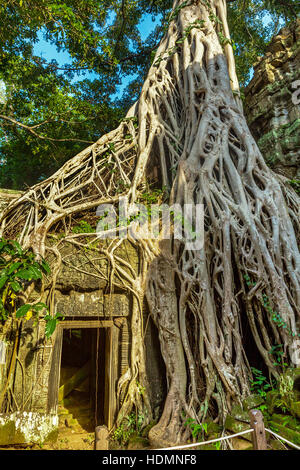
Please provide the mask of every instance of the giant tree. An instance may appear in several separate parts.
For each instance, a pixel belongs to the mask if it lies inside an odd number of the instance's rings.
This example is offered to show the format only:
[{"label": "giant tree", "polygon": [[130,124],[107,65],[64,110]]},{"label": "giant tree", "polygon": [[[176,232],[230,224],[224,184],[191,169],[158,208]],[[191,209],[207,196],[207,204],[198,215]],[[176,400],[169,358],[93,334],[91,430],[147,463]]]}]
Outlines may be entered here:
[{"label": "giant tree", "polygon": [[[162,417],[149,433],[153,443],[160,444],[183,441],[187,434],[186,417],[190,416],[200,422],[209,414],[222,422],[233,403],[249,394],[253,347],[257,351],[271,376],[277,377],[280,371],[269,353],[273,345],[282,345],[287,362],[291,363],[291,344],[297,332],[300,308],[299,198],[281,177],[275,175],[267,166],[248,128],[242,108],[231,40],[227,22],[225,0],[175,0],[167,27],[145,81],[139,99],[119,126],[69,161],[54,175],[29,189],[20,199],[10,205],[1,218],[2,234],[10,238],[17,236],[22,245],[32,247],[37,256],[47,256],[48,250],[56,255],[53,284],[61,262],[59,250],[48,242],[47,234],[62,225],[65,232],[64,239],[74,243],[74,235],[69,228],[72,219],[92,211],[101,204],[117,204],[121,196],[127,196],[131,202],[142,201],[150,183],[158,190],[163,188],[170,204],[204,204],[204,247],[198,250],[191,250],[187,244],[173,238],[159,242],[152,239],[131,240],[140,251],[140,264],[138,274],[122,259],[115,254],[121,239],[98,248],[112,264],[111,284],[126,286],[133,294],[131,363],[128,370],[120,380],[118,389],[127,390],[118,418],[119,423],[133,408],[144,413],[146,423],[151,420],[151,409],[147,393],[142,309],[146,297],[150,313],[158,329],[161,351],[165,363],[168,388]],[[251,343],[244,342],[245,333],[251,331]],[[97,241],[96,234],[89,233],[89,241]]]}]

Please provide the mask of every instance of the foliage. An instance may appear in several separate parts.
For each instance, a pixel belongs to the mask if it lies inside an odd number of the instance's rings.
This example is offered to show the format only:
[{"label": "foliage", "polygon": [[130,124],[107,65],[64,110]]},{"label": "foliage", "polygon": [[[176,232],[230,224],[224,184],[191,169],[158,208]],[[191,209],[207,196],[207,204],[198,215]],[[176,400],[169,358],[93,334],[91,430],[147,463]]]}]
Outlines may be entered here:
[{"label": "foliage", "polygon": [[83,220],[81,220],[77,225],[72,228],[72,232],[77,234],[82,233],[91,233],[95,232],[95,230],[87,221]]},{"label": "foliage", "polygon": [[268,383],[267,379],[263,374],[263,372],[253,367],[251,367],[251,368],[254,378],[250,383],[251,389],[251,391],[259,395],[263,398],[266,398],[266,391],[270,389],[271,385]]},{"label": "foliage", "polygon": [[286,329],[288,333],[292,336],[296,336],[300,337],[300,333],[298,332],[296,333],[292,331],[289,327],[288,323],[284,320],[278,312],[272,308],[269,297],[265,294],[263,294],[262,299],[262,303],[266,310],[269,312],[274,323],[280,328]]},{"label": "foliage", "polygon": [[[249,80],[252,66],[256,61],[258,56],[263,56],[269,43],[273,35],[277,34],[281,26],[295,20],[299,9],[292,0],[237,0],[229,3],[228,8],[228,20],[230,32],[236,46],[235,52],[237,71],[241,85],[245,86]],[[283,4],[287,7],[282,9]]]},{"label": "foliage", "polygon": [[[2,0],[0,7],[0,79],[1,87],[0,120],[1,125],[0,134],[1,149],[0,186],[17,189],[33,184],[49,176],[71,157],[117,125],[127,109],[139,95],[145,74],[151,62],[151,57],[172,18],[170,11],[172,4],[171,0],[126,0],[65,0]],[[242,86],[248,81],[251,66],[258,56],[264,53],[270,37],[277,32],[280,25],[295,18],[298,8],[292,0],[237,0],[228,4],[229,21],[239,76]],[[62,64],[55,59],[49,60],[36,55],[34,47],[42,37],[59,52],[66,52],[70,63]],[[156,21],[156,25],[147,37],[143,38],[139,26],[150,18]],[[123,94],[116,99],[112,98],[125,75],[132,78]],[[269,25],[264,22],[266,12],[270,18]]]},{"label": "foliage", "polygon": [[278,383],[279,398],[277,399],[276,404],[284,413],[290,410],[291,409],[291,405],[295,399],[293,388],[294,381],[292,377],[292,376],[287,373],[280,375],[280,377]]},{"label": "foliage", "polygon": [[49,338],[53,333],[59,320],[62,316],[59,314],[52,316],[49,314],[47,305],[41,302],[33,304],[26,304],[20,305],[20,296],[32,281],[36,281],[41,280],[44,274],[50,274],[50,268],[48,264],[45,260],[37,261],[34,254],[31,250],[24,250],[17,241],[0,239],[0,321],[3,323],[11,316],[17,319],[24,318],[29,321],[33,316],[37,320],[41,312],[46,312],[44,319],[46,322],[45,335]]},{"label": "foliage", "polygon": [[112,433],[112,440],[117,441],[120,445],[125,446],[128,442],[130,438],[133,434],[141,435],[141,432],[143,424],[144,418],[143,414],[139,413],[137,414],[133,412],[127,417],[123,421]]},{"label": "foliage", "polygon": [[300,195],[300,180],[298,179],[292,179],[294,180],[290,180],[289,182],[297,193]]},{"label": "foliage", "polygon": [[282,349],[283,345],[281,344],[279,345],[274,345],[269,352],[273,357],[274,358],[274,362],[273,364],[276,368],[276,366],[287,367],[288,363],[284,362],[284,356],[285,354],[283,350]]},{"label": "foliage", "polygon": [[204,440],[204,436],[208,434],[208,423],[204,422],[202,423],[198,423],[195,419],[191,418],[187,418],[185,422],[184,421],[184,425],[190,428],[191,432],[193,438],[198,439]]}]

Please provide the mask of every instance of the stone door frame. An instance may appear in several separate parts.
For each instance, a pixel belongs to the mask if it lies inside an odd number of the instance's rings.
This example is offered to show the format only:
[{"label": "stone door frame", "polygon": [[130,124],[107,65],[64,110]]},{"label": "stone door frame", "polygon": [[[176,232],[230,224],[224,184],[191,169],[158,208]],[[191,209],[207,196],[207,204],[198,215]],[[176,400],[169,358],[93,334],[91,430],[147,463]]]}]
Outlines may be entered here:
[{"label": "stone door frame", "polygon": [[[119,356],[118,352],[119,336],[120,329],[115,324],[113,320],[66,320],[58,324],[55,334],[52,356],[52,362],[49,377],[48,408],[48,412],[56,414],[58,407],[58,391],[59,387],[61,363],[63,336],[63,329],[106,328],[105,355],[105,368],[104,413],[105,423],[110,431],[113,427],[117,409],[117,388],[118,374]],[[123,322],[124,318],[117,318]]]}]

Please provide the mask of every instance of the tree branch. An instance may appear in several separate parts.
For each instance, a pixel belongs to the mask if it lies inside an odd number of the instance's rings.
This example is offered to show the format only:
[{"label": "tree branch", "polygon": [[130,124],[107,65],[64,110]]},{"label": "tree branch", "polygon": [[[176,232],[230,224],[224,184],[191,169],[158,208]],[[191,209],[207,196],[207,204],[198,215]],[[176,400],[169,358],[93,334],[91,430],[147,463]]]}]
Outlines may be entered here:
[{"label": "tree branch", "polygon": [[50,121],[46,121],[40,124],[32,126],[28,126],[10,117],[4,115],[0,115],[0,119],[10,122],[10,123],[22,128],[26,130],[37,138],[54,142],[78,142],[90,144],[95,143],[92,141],[90,141],[78,139],[58,139],[41,135],[34,131],[33,129],[39,126],[48,122]]}]

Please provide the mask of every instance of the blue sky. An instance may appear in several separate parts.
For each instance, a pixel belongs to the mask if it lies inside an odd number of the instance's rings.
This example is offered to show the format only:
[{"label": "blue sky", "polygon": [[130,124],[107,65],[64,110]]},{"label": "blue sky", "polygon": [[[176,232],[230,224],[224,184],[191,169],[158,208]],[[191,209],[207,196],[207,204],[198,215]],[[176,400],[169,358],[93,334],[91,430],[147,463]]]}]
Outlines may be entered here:
[{"label": "blue sky", "polygon": [[[62,51],[58,52],[55,46],[43,39],[43,33],[41,32],[39,36],[39,42],[34,45],[34,53],[37,55],[42,57],[48,61],[50,61],[55,58],[61,67],[66,64],[71,64],[72,60],[70,56],[67,52]],[[148,36],[154,29],[157,24],[161,21],[161,17],[157,17],[154,22],[151,15],[146,15],[140,23],[139,28],[141,34],[142,40],[145,40]],[[118,86],[116,95],[112,96],[113,99],[121,96],[125,88],[130,82],[134,77],[134,75],[129,75],[124,77],[120,86]],[[84,72],[86,73],[81,72],[74,80],[74,81],[86,78],[92,79],[96,78],[96,74],[92,72]],[[270,15],[266,14],[264,19],[265,25],[272,21]],[[252,69],[251,77],[252,78],[253,71]]]},{"label": "blue sky", "polygon": [[[43,58],[48,62],[54,59],[56,59],[59,65],[62,66],[72,63],[72,59],[69,54],[65,51],[57,51],[56,47],[48,42],[43,37],[43,32],[41,31],[39,35],[39,41],[34,46],[34,54]],[[142,40],[145,40],[148,36],[154,29],[157,24],[159,24],[161,18],[157,17],[155,21],[153,21],[151,15],[146,15],[144,19],[140,22],[139,29],[141,36]],[[134,77],[134,75],[129,75],[124,77],[120,86],[118,86],[118,90],[115,96],[112,96],[113,99],[120,96],[125,88],[128,84]],[[94,79],[97,75],[92,72],[82,72],[73,80],[75,81],[80,80],[86,78]]]}]

